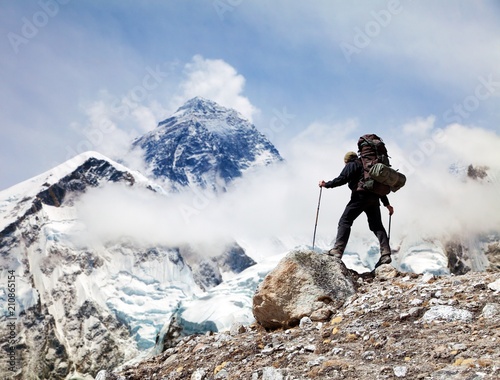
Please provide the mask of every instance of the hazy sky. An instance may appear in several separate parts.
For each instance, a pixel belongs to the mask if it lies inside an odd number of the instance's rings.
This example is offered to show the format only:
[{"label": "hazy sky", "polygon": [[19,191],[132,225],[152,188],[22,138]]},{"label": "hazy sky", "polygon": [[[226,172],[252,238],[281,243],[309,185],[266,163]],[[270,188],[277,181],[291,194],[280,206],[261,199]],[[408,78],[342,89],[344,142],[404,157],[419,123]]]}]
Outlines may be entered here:
[{"label": "hazy sky", "polygon": [[[352,145],[361,133],[378,132],[408,166],[419,166],[440,150],[439,133],[445,131],[449,142],[470,135],[475,142],[478,135],[488,140],[477,144],[499,152],[500,114],[500,8],[498,1],[438,1],[232,0],[93,1],[59,0],[15,1],[0,0],[0,190],[45,171],[83,151],[94,150],[118,159],[132,139],[153,128],[189,98],[199,95],[237,109],[267,135],[285,157],[311,155],[323,165],[329,160],[336,162],[344,149],[356,149]],[[328,179],[337,174],[338,167],[333,167]],[[315,143],[314,136],[324,140],[321,146]],[[473,159],[478,157],[473,148],[468,155]],[[456,123],[462,127],[449,128]]]}]

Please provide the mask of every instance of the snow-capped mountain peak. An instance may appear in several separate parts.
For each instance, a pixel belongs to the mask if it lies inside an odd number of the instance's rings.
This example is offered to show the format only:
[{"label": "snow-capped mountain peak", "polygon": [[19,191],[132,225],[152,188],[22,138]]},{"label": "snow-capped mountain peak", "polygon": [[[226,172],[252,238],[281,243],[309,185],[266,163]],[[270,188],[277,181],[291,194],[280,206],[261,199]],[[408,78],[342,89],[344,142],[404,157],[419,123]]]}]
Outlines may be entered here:
[{"label": "snow-capped mountain peak", "polygon": [[244,174],[247,170],[268,165],[283,160],[275,147],[257,128],[233,109],[226,108],[212,101],[197,96],[185,103],[170,117],[159,123],[157,128],[137,139],[133,144],[132,149],[141,149],[148,168],[154,178],[160,178],[171,182],[174,188],[194,185],[205,188],[218,189]]},{"label": "snow-capped mountain peak", "polygon": [[[226,119],[231,118],[244,120],[244,117],[240,113],[235,110],[224,107],[211,100],[200,97],[196,97],[189,100],[178,109],[171,117],[177,118],[178,120],[194,118],[210,119],[219,121],[219,125],[221,125],[220,121]],[[163,125],[167,119],[160,123],[159,126]]]},{"label": "snow-capped mountain peak", "polygon": [[189,100],[184,104],[170,117],[159,123],[158,128],[165,126],[168,130],[169,127],[175,127],[181,124],[190,122],[202,124],[210,133],[221,135],[234,133],[234,131],[241,128],[250,130],[253,126],[239,113],[236,110],[223,107],[215,102],[201,97],[196,97]]},{"label": "snow-capped mountain peak", "polygon": [[39,209],[41,203],[58,207],[67,194],[71,192],[84,192],[87,186],[96,187],[102,182],[112,182],[123,181],[128,184],[139,183],[159,190],[159,186],[152,183],[140,173],[133,171],[97,152],[90,151],[81,154],[37,176],[20,183],[0,192],[0,231],[14,222],[27,212]]}]

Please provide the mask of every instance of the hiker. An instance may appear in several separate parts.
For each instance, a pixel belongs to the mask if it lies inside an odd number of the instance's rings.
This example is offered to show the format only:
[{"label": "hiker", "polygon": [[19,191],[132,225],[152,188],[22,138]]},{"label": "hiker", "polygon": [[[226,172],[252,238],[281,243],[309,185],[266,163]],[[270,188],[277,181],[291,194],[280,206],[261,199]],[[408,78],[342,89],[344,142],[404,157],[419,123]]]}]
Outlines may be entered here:
[{"label": "hiker", "polygon": [[342,171],[338,177],[330,181],[326,182],[323,180],[319,182],[319,187],[332,188],[347,184],[352,191],[350,200],[345,209],[339,221],[337,235],[334,247],[327,252],[327,254],[341,259],[349,239],[352,224],[357,217],[364,211],[367,216],[370,230],[374,232],[380,243],[380,252],[381,256],[375,267],[391,263],[391,250],[389,244],[389,240],[381,219],[380,202],[388,209],[390,216],[394,211],[386,195],[381,196],[367,190],[358,190],[358,184],[363,174],[363,167],[361,161],[355,152],[347,152],[344,158],[345,165]]}]

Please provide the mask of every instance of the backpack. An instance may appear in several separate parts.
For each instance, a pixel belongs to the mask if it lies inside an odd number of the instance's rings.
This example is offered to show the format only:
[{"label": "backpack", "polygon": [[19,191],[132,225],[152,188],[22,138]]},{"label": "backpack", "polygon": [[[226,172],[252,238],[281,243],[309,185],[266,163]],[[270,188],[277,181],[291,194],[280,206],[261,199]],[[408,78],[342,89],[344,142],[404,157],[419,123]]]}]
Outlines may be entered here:
[{"label": "backpack", "polygon": [[391,168],[388,153],[385,144],[381,138],[374,134],[365,134],[358,139],[358,154],[363,167],[363,174],[358,184],[358,191],[368,190],[382,196],[398,190],[406,184],[406,177],[401,173]]}]

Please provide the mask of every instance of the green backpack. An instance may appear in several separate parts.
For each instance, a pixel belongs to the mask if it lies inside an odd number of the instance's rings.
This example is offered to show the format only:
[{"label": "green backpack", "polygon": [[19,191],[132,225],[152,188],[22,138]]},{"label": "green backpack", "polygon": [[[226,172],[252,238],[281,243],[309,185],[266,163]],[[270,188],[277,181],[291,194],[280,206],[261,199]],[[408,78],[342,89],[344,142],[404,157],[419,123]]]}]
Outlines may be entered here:
[{"label": "green backpack", "polygon": [[391,168],[388,153],[385,144],[381,138],[374,134],[367,134],[360,137],[358,141],[358,154],[363,166],[363,175],[358,184],[358,190],[367,190],[382,195],[388,195],[391,191],[395,192],[405,185],[406,181],[406,177],[401,173]]}]

